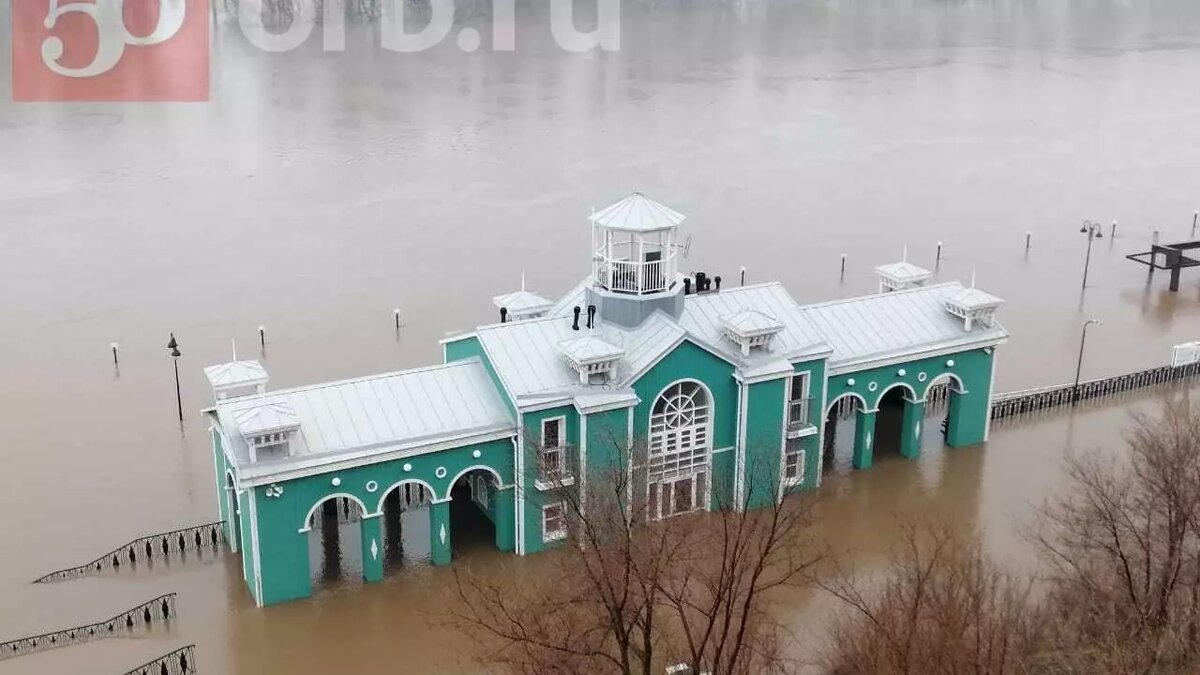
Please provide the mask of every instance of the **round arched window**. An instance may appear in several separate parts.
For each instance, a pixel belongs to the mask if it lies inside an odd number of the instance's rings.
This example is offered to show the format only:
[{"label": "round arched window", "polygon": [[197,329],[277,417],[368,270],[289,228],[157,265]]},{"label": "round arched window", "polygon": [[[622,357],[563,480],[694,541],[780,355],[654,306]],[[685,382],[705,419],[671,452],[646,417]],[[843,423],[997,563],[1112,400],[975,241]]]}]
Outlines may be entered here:
[{"label": "round arched window", "polygon": [[659,395],[653,407],[650,422],[650,438],[647,493],[648,499],[648,518],[654,520],[704,507],[707,497],[707,468],[709,452],[710,400],[704,388],[697,382],[681,382],[670,386]]}]

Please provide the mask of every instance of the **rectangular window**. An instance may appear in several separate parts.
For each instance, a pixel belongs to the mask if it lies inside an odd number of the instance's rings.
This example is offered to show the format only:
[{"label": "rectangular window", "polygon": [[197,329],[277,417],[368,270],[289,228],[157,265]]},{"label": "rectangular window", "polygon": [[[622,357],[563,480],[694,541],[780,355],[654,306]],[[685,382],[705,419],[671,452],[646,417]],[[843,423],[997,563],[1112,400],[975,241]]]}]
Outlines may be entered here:
[{"label": "rectangular window", "polygon": [[792,376],[791,383],[791,400],[795,401],[807,398],[808,394],[808,373],[797,373]]},{"label": "rectangular window", "polygon": [[542,425],[542,448],[557,448],[562,446],[562,430],[564,419],[560,417],[552,419],[543,420]]},{"label": "rectangular window", "polygon": [[543,542],[549,542],[559,540],[565,538],[567,534],[566,526],[565,507],[563,503],[560,502],[544,506],[542,510],[543,530]]},{"label": "rectangular window", "polygon": [[786,484],[793,485],[803,482],[805,473],[805,452],[800,442],[794,441],[789,441],[785,448],[783,467],[783,476]]}]

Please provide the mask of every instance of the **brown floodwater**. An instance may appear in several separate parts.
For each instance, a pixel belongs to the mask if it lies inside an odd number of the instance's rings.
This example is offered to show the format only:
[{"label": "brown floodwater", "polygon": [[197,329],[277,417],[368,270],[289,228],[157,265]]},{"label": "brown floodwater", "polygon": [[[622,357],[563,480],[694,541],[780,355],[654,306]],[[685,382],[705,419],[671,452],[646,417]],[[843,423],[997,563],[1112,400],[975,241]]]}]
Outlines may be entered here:
[{"label": "brown floodwater", "polygon": [[[588,271],[588,211],[639,189],[689,214],[690,268],[756,281],[780,279],[802,303],[874,291],[873,266],[901,257],[933,268],[936,242],[944,243],[937,276],[969,280],[1007,300],[1001,316],[1013,339],[998,352],[997,388],[1006,391],[1071,380],[1084,319],[1103,319],[1088,335],[1085,378],[1164,364],[1171,345],[1200,338],[1200,273],[1186,271],[1178,295],[1123,256],[1147,248],[1153,229],[1166,240],[1188,238],[1200,199],[1200,5],[1189,1],[1006,2],[625,2],[621,51],[579,56],[555,48],[543,17],[522,14],[515,53],[462,53],[452,44],[408,56],[382,51],[356,26],[344,54],[324,54],[313,44],[287,54],[258,53],[226,19],[214,28],[212,101],[204,104],[13,104],[0,99],[0,432],[0,640],[98,620],[164,592],[178,591],[181,618],[167,631],[0,661],[3,673],[120,672],[182,644],[195,643],[204,673],[476,673],[472,643],[443,626],[452,572],[409,565],[378,584],[334,583],[311,599],[262,610],[253,607],[234,558],[48,585],[28,583],[49,570],[80,563],[135,537],[217,518],[207,427],[198,412],[210,399],[200,368],[230,357],[230,339],[266,364],[276,388],[436,362],[440,336],[493,320],[490,298],[521,283],[549,295],[565,291]],[[937,514],[980,529],[990,550],[1018,568],[1032,564],[1019,532],[1037,504],[1062,486],[1060,461],[1067,448],[1118,449],[1129,411],[1147,400],[1134,398],[996,428],[986,446],[943,452],[934,433],[918,463],[884,456],[870,472],[851,472],[836,460],[820,491],[818,535],[867,567],[878,565],[897,532],[896,513]],[[804,595],[782,609],[808,651],[823,644],[823,602]],[[523,574],[538,563],[471,546],[454,561],[489,574]],[[180,339],[184,424],[176,421],[173,373],[164,345],[171,330]],[[1102,222],[1105,236],[1093,245],[1088,288],[1081,293],[1085,218]],[[0,88],[8,88],[9,50],[0,49]],[[110,361],[112,341],[122,345],[119,372]],[[257,326],[266,325],[268,346],[259,354]],[[394,307],[402,309],[403,328],[392,330]]]}]

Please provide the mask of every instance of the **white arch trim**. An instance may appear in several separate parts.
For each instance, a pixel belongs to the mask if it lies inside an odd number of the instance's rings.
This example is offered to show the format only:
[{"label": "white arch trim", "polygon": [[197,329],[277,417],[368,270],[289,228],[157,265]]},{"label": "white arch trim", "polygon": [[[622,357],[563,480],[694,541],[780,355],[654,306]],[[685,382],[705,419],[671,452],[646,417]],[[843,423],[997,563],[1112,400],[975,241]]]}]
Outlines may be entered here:
[{"label": "white arch trim", "polygon": [[[646,416],[646,439],[648,443],[652,442],[652,422],[657,404],[667,391],[676,386],[683,383],[697,384],[706,396],[705,406],[707,413],[707,421],[705,431],[706,446],[705,450],[706,460],[706,472],[704,504],[704,511],[710,510],[713,485],[712,457],[714,453],[717,406],[711,389],[703,382],[694,378],[680,378],[666,384],[651,400]],[[735,478],[743,472],[745,457],[735,453],[735,464],[742,463],[736,470]],[[633,440],[633,416],[631,407],[629,427],[630,427],[629,442]],[[739,393],[738,418],[743,418],[744,412],[741,408],[741,396]],[[739,440],[736,442],[740,445],[744,444],[744,438],[738,430]],[[648,482],[641,486],[644,494],[648,493]],[[633,480],[629,481],[629,490],[632,498]],[[633,474],[632,461],[629,470],[631,480]],[[739,384],[739,391],[748,388]],[[743,425],[740,420],[737,425]]]},{"label": "white arch trim", "polygon": [[306,515],[299,532],[303,534],[311,531],[310,521],[318,507],[331,499],[342,497],[350,499],[359,505],[364,518],[372,514],[367,508],[362,500],[353,494],[342,492],[338,492],[326,496],[319,500],[311,507]]},{"label": "white arch trim", "polygon": [[849,397],[858,399],[861,406],[861,412],[870,412],[872,411],[865,398],[860,394],[856,392],[846,392],[829,401],[825,413],[826,418],[829,413],[841,399]]},{"label": "white arch trim", "polygon": [[496,470],[489,466],[480,464],[467,467],[454,476],[448,483],[445,496],[447,500],[451,499],[451,493],[455,484],[463,476],[473,471],[480,470],[486,471],[494,476],[499,489],[505,489],[504,483],[502,478]]},{"label": "white arch trim", "polygon": [[960,376],[951,372],[944,372],[932,378],[926,384],[925,390],[922,395],[921,399],[926,400],[930,389],[935,385],[947,380],[951,380],[951,391],[962,394],[968,393],[965,385]]},{"label": "white arch trim", "polygon": [[381,490],[376,513],[382,513],[385,501],[390,492],[406,484],[418,484],[425,487],[430,493],[433,500],[436,500],[437,492],[430,483],[418,478],[405,478],[391,485],[385,489]]},{"label": "white arch trim", "polygon": [[912,402],[919,402],[924,401],[924,396],[918,398],[915,390],[910,384],[903,382],[896,382],[883,389],[878,395],[875,402],[875,409],[878,410],[879,406],[882,401],[884,396],[890,391],[897,388],[906,388],[911,395],[906,399]]}]

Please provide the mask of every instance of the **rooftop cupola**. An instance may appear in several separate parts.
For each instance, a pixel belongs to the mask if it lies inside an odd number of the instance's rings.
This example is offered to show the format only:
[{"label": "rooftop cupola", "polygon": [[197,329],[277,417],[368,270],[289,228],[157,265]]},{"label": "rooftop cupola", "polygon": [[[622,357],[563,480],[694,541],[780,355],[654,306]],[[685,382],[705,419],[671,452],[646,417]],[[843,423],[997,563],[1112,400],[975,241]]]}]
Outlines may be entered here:
[{"label": "rooftop cupola", "polygon": [[945,307],[949,313],[964,320],[964,331],[970,331],[974,323],[978,323],[986,327],[992,327],[996,310],[1005,302],[1000,298],[985,292],[975,287],[974,275],[972,275],[971,287],[961,289],[952,293],[945,298]]},{"label": "rooftop cupola", "polygon": [[546,315],[554,305],[552,301],[532,292],[526,290],[525,285],[524,274],[522,274],[521,289],[507,294],[493,297],[493,303],[501,312],[501,322],[518,321],[542,317]]},{"label": "rooftop cupola", "polygon": [[235,361],[227,363],[206,367],[204,372],[211,386],[216,400],[252,394],[261,394],[265,392],[265,388],[269,378],[267,372],[257,360]]},{"label": "rooftop cupola", "polygon": [[909,289],[921,286],[932,276],[932,272],[907,261],[907,247],[905,247],[902,261],[876,267],[876,271],[879,277],[879,292],[885,292]]},{"label": "rooftop cupola", "polygon": [[275,401],[240,409],[234,413],[234,422],[247,443],[252,463],[264,459],[276,459],[290,456],[290,445],[293,436],[300,426],[299,418],[290,404],[284,401]]},{"label": "rooftop cupola", "polygon": [[684,219],[684,215],[639,193],[631,195],[591,216],[593,235],[593,276],[596,284],[613,293],[641,295],[659,293],[670,290],[676,284],[678,251],[677,228]]},{"label": "rooftop cupola", "polygon": [[784,329],[784,324],[773,317],[760,311],[752,309],[745,309],[722,319],[724,330],[724,336],[739,346],[743,356],[749,356],[753,348],[759,348],[768,349],[773,338]]},{"label": "rooftop cupola", "polygon": [[624,349],[593,335],[562,341],[559,346],[567,363],[578,373],[580,384],[601,383],[615,378],[618,363],[625,353]]}]

